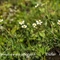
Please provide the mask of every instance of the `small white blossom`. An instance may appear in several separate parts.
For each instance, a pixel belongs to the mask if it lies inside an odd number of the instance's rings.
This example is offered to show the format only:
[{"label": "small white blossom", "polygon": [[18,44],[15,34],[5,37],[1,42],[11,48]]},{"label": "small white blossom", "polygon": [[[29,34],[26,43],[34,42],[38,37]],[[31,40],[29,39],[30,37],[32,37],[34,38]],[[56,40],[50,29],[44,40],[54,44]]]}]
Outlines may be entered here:
[{"label": "small white blossom", "polygon": [[20,27],[24,28],[27,28],[27,25],[23,25]]},{"label": "small white blossom", "polygon": [[38,4],[34,6],[36,7],[34,8],[36,8],[40,5]]},{"label": "small white blossom", "polygon": [[4,19],[0,19],[0,22],[4,21],[2,20]]},{"label": "small white blossom", "polygon": [[35,22],[38,24],[36,25],[41,25],[42,23],[42,21],[40,20]]},{"label": "small white blossom", "polygon": [[57,24],[60,25],[60,20],[58,20]]},{"label": "small white blossom", "polygon": [[19,24],[22,25],[23,25],[25,21],[20,21]]},{"label": "small white blossom", "polygon": [[34,23],[31,25],[35,28],[37,25],[38,24]]}]

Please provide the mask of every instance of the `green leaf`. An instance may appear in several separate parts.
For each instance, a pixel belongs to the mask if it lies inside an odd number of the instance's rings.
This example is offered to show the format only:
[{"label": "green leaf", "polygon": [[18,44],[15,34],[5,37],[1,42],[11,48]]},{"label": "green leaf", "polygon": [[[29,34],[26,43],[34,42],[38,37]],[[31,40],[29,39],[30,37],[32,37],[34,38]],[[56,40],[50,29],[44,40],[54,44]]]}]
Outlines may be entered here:
[{"label": "green leaf", "polygon": [[45,49],[46,48],[42,47],[40,48],[39,49],[39,53],[43,55],[45,53]]},{"label": "green leaf", "polygon": [[22,42],[25,40],[21,38],[19,41]]},{"label": "green leaf", "polygon": [[12,29],[11,32],[12,35],[14,35],[16,31],[17,30],[20,28],[15,25]]},{"label": "green leaf", "polygon": [[42,31],[38,33],[40,34],[39,35],[44,38],[45,37],[45,33],[46,32]]}]

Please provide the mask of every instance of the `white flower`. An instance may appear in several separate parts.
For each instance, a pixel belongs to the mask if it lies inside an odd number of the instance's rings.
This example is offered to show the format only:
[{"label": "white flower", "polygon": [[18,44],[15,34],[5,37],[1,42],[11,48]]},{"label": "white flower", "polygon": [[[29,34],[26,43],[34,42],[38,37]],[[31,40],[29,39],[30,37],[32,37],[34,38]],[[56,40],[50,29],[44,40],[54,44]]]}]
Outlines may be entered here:
[{"label": "white flower", "polygon": [[57,24],[60,25],[60,20],[58,20]]},{"label": "white flower", "polygon": [[27,25],[23,25],[20,27],[24,28],[27,28]]},{"label": "white flower", "polygon": [[0,22],[4,21],[2,20],[4,19],[0,19]]},{"label": "white flower", "polygon": [[34,23],[31,25],[35,28],[37,25],[38,24]]},{"label": "white flower", "polygon": [[42,21],[40,20],[35,22],[38,24],[36,25],[41,25],[42,23]]},{"label": "white flower", "polygon": [[40,5],[38,4],[34,6],[36,7],[34,8],[36,8]]},{"label": "white flower", "polygon": [[23,25],[25,21],[20,21],[19,24],[22,25]]}]

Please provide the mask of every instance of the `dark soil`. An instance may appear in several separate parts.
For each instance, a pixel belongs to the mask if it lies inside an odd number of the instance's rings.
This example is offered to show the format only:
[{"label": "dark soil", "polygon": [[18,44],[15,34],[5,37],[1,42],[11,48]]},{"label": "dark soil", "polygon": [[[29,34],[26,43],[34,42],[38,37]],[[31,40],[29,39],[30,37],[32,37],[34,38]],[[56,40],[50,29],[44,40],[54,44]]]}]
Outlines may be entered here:
[{"label": "dark soil", "polygon": [[[47,54],[46,59],[49,60],[60,60],[60,48],[59,47],[55,47],[51,49]],[[55,55],[54,56],[54,54],[55,54]]]}]

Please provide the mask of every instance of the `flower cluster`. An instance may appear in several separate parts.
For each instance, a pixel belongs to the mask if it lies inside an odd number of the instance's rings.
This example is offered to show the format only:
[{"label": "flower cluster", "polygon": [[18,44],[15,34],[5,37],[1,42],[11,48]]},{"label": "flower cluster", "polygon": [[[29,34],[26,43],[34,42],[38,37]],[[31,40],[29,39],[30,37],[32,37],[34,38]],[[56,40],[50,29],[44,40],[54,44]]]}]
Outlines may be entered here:
[{"label": "flower cluster", "polygon": [[[42,21],[40,20],[36,20],[36,23],[33,23],[32,25],[35,29],[37,25],[41,25],[42,23]],[[25,25],[25,21],[23,20],[24,21],[20,21],[19,24],[20,24],[22,28],[27,28],[27,25]]]},{"label": "flower cluster", "polygon": [[36,25],[41,25],[43,23],[41,22],[43,21],[39,20],[35,22],[38,24]]},{"label": "flower cluster", "polygon": [[42,23],[42,21],[40,20],[36,20],[36,23],[34,23],[31,25],[35,28],[37,25],[41,25]]},{"label": "flower cluster", "polygon": [[25,21],[23,20],[24,21],[20,21],[19,24],[20,24],[22,28],[27,28],[27,25],[25,25]]}]

